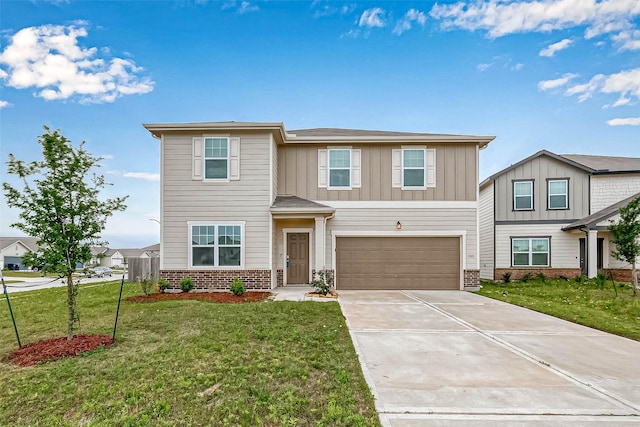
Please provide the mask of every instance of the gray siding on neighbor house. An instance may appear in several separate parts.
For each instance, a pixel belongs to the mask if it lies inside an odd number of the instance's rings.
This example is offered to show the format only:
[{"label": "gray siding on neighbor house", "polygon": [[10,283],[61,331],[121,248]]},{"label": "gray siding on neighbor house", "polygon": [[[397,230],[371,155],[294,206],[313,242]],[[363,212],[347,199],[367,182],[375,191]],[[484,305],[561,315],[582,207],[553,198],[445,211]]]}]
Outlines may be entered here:
[{"label": "gray siding on neighbor house", "polygon": [[269,198],[271,181],[269,159],[270,135],[254,135],[233,134],[232,137],[240,137],[240,179],[236,181],[220,182],[207,182],[192,179],[192,138],[203,134],[185,133],[181,134],[164,134],[162,145],[162,170],[163,210],[162,215],[163,269],[181,269],[188,268],[190,247],[188,221],[217,223],[246,221],[244,241],[244,269],[269,269],[269,228],[271,219],[269,209],[271,202]]},{"label": "gray siding on neighbor house", "polygon": [[478,157],[476,144],[412,144],[436,149],[436,187],[424,190],[404,190],[392,187],[392,151],[411,144],[384,145],[380,144],[341,144],[361,151],[361,171],[362,187],[349,190],[330,190],[318,187],[318,149],[326,149],[328,145],[301,144],[299,145],[279,145],[278,150],[278,193],[294,195],[310,200],[321,201],[339,200],[346,201],[402,200],[472,201],[476,201],[478,181]]},{"label": "gray siding on neighbor house", "polygon": [[485,279],[494,280],[494,187],[494,183],[489,183],[480,191],[479,210],[479,229],[480,251],[480,278]]},{"label": "gray siding on neighbor house", "polygon": [[[494,184],[495,188],[495,221],[529,221],[578,219],[589,215],[589,177],[584,171],[544,155],[535,158],[528,162],[508,171],[497,177]],[[556,178],[569,178],[569,210],[547,210],[547,180]],[[534,180],[534,211],[513,211],[513,180]]]}]

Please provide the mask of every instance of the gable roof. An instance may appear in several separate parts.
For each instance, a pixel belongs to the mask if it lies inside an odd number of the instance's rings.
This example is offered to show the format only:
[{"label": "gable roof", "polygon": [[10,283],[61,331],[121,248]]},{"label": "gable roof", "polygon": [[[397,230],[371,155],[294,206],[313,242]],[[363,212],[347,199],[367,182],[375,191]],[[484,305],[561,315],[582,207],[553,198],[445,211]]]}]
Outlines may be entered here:
[{"label": "gable roof", "polygon": [[621,208],[626,206],[630,202],[640,196],[640,192],[611,205],[593,214],[587,216],[579,220],[562,227],[562,231],[566,231],[584,228],[593,229],[601,222],[618,214]]},{"label": "gable roof", "polygon": [[403,132],[333,128],[321,128],[303,129],[287,131],[282,122],[246,122],[225,121],[221,122],[179,123],[142,124],[155,138],[160,138],[163,133],[182,131],[209,131],[222,130],[269,131],[279,143],[315,143],[334,142],[385,143],[393,142],[456,143],[477,143],[482,149],[496,137],[494,136],[485,136],[442,134]]},{"label": "gable roof", "polygon": [[141,248],[142,250],[147,251],[154,251],[159,252],[160,250],[160,243],[158,243],[145,247]]},{"label": "gable roof", "polygon": [[34,252],[38,251],[39,247],[37,243],[37,239],[32,237],[23,236],[21,237],[0,237],[0,251],[15,243],[19,242],[25,246],[25,247]]},{"label": "gable roof", "polygon": [[336,211],[334,208],[299,197],[291,195],[281,195],[276,197],[270,209],[271,213],[276,214],[308,213],[321,214],[330,214]]},{"label": "gable roof", "polygon": [[96,256],[100,254],[103,254],[107,252],[109,248],[104,246],[92,246],[91,249],[91,254],[92,256]]}]

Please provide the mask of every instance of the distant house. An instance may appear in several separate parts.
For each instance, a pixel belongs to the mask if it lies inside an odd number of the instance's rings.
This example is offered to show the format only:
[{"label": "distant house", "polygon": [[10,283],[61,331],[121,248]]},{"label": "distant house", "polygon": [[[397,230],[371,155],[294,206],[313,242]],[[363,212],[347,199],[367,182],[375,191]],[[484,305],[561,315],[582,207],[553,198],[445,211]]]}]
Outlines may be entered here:
[{"label": "distant house", "polygon": [[235,276],[251,289],[270,289],[279,286],[310,283],[319,271],[334,272],[336,289],[475,289],[479,284],[478,217],[479,151],[487,146],[495,137],[331,128],[289,130],[281,123],[241,122],[144,124],[145,128],[161,143],[161,244],[160,275],[176,287],[183,277],[190,276],[200,289],[227,289]]},{"label": "distant house", "polygon": [[3,268],[7,268],[17,266],[18,269],[24,269],[26,268],[21,258],[28,252],[37,252],[39,248],[37,244],[37,239],[25,236],[23,237],[0,237],[0,264]]},{"label": "distant house", "polygon": [[109,248],[104,246],[94,246],[96,247],[91,247],[91,254],[92,256],[89,265],[93,266],[97,265],[101,265],[101,260],[107,255],[105,255]]},{"label": "distant house", "polygon": [[542,150],[491,176],[480,184],[480,276],[487,279],[500,279],[509,272],[515,280],[528,273],[534,275],[541,273],[550,277],[573,277],[583,275],[594,277],[600,269],[608,269],[620,280],[630,280],[630,266],[613,258],[610,254],[614,248],[608,228],[610,221],[618,218],[619,210],[640,194],[640,158],[580,155],[560,155]]}]

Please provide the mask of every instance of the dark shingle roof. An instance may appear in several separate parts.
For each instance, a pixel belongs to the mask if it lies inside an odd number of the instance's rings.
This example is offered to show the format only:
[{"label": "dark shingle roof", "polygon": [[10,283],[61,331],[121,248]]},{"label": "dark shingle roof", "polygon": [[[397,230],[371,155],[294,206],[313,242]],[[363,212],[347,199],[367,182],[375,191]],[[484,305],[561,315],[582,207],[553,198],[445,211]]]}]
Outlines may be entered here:
[{"label": "dark shingle roof", "polygon": [[271,207],[271,212],[297,212],[301,211],[310,212],[332,212],[335,210],[328,206],[292,195],[282,195],[276,197]]},{"label": "dark shingle roof", "polygon": [[599,211],[587,216],[564,227],[561,229],[566,231],[576,229],[585,228],[589,228],[591,229],[604,220],[614,216],[619,213],[620,209],[636,198],[640,196],[640,192],[625,199],[611,205]]},{"label": "dark shingle roof", "polygon": [[594,170],[594,173],[603,172],[613,173],[630,172],[640,172],[640,158],[632,157],[602,156],[569,154],[568,154],[564,154],[562,157],[583,165]]}]

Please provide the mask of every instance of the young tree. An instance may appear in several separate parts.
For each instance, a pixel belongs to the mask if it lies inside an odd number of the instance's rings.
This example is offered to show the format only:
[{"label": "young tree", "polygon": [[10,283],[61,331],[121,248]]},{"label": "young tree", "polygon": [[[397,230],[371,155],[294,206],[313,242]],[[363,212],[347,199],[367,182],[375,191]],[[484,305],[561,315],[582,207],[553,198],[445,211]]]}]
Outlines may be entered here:
[{"label": "young tree", "polygon": [[45,133],[39,137],[38,142],[42,148],[42,160],[28,163],[16,159],[13,154],[9,154],[8,173],[16,176],[22,181],[24,189],[19,190],[7,182],[3,183],[7,204],[20,210],[19,221],[12,226],[37,239],[40,251],[25,257],[25,265],[44,265],[47,271],[54,272],[65,278],[67,285],[68,326],[67,335],[69,340],[73,337],[75,326],[79,319],[77,305],[78,283],[74,283],[73,274],[78,263],[84,264],[91,259],[90,245],[97,244],[108,217],[116,211],[122,211],[126,208],[124,201],[128,196],[111,199],[99,200],[99,191],[107,185],[103,175],[89,175],[94,167],[99,167],[100,158],[92,157],[84,148],[84,141],[77,149],[57,130],[52,132],[45,126]]},{"label": "young tree", "polygon": [[612,242],[615,243],[616,247],[612,254],[616,259],[630,263],[632,268],[633,294],[636,298],[638,289],[638,282],[636,264],[637,259],[640,254],[640,197],[637,197],[626,206],[620,209],[620,219],[608,227],[613,237]]}]

